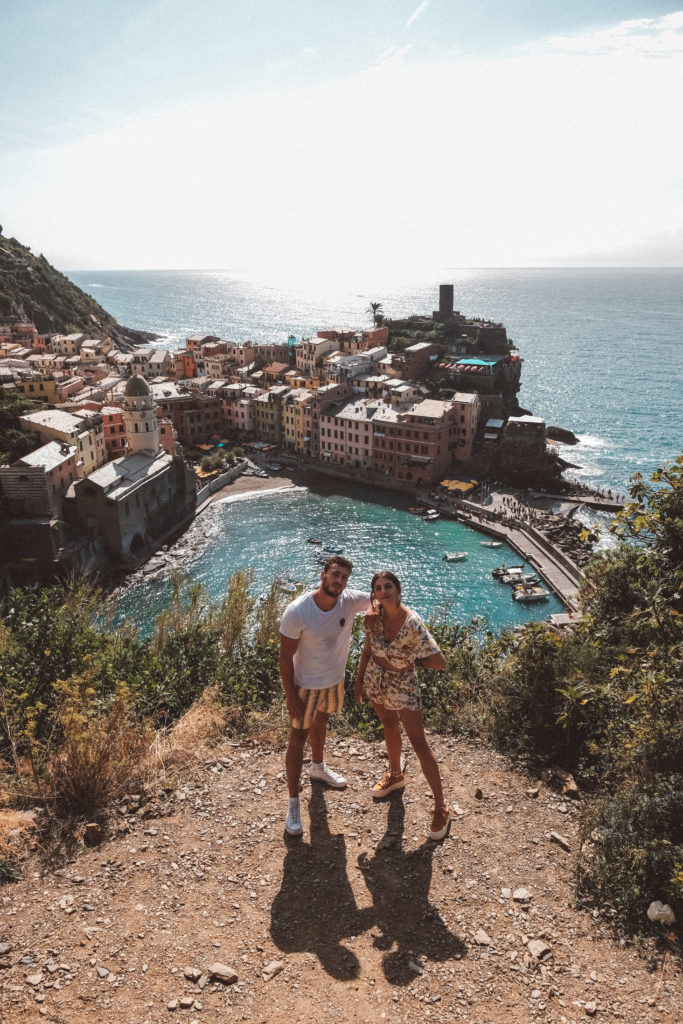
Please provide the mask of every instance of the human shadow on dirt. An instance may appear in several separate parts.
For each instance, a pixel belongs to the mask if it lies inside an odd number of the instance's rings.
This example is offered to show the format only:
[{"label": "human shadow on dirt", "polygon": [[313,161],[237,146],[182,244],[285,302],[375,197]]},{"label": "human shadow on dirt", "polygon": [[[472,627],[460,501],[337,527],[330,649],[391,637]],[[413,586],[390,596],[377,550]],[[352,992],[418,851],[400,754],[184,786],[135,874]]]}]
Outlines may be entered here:
[{"label": "human shadow on dirt", "polygon": [[310,822],[310,843],[298,837],[285,836],[288,851],[285,857],[281,887],[273,902],[271,910],[271,937],[282,952],[309,952],[317,956],[324,970],[337,980],[347,980],[359,976],[360,966],[357,956],[341,944],[342,939],[357,935],[366,928],[365,913],[358,909],[348,878],[345,836],[341,834],[331,834],[323,789],[320,784],[314,782],[309,806]]},{"label": "human shadow on dirt", "polygon": [[387,802],[389,807],[386,830],[371,859],[364,853],[358,857],[358,864],[373,901],[373,906],[369,914],[374,925],[373,944],[379,950],[387,950],[381,965],[387,980],[394,985],[405,985],[414,979],[421,958],[437,962],[467,955],[467,948],[462,940],[450,932],[437,909],[428,899],[432,876],[432,857],[439,844],[429,841],[407,853],[402,846],[405,812],[402,792],[391,793]]}]

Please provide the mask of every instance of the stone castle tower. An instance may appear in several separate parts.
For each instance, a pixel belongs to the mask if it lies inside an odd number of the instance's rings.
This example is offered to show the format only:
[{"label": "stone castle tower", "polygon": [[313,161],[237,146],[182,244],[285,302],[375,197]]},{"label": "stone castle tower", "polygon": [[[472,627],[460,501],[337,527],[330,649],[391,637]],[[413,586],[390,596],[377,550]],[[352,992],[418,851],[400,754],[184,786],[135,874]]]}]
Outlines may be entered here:
[{"label": "stone castle tower", "polygon": [[153,457],[157,455],[160,449],[156,402],[148,384],[142,376],[134,375],[128,379],[125,390],[123,409],[129,455],[140,453]]}]

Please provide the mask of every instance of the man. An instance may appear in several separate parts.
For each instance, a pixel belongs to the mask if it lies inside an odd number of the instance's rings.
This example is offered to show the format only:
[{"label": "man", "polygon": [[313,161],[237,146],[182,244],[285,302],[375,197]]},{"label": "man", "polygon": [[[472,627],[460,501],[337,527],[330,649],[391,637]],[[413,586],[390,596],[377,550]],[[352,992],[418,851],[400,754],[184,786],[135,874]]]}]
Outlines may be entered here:
[{"label": "man", "polygon": [[338,789],[346,788],[346,779],[326,766],[324,759],[324,744],[330,715],[341,709],[344,697],[344,676],[354,617],[369,607],[370,593],[345,589],[353,567],[349,559],[333,554],[324,564],[318,589],[294,599],[282,616],[280,631],[280,672],[291,723],[290,737],[286,754],[286,768],[289,796],[289,804],[285,828],[290,835],[300,835],[302,830],[299,795],[304,746],[310,734],[311,756],[310,777]]}]

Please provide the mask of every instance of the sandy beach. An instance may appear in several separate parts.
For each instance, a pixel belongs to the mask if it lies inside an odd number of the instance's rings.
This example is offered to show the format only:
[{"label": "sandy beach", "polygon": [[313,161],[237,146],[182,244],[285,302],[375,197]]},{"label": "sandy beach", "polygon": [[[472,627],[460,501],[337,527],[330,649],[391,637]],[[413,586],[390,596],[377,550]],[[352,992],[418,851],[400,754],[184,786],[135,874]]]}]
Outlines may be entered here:
[{"label": "sandy beach", "polygon": [[251,492],[270,490],[277,490],[310,485],[310,476],[296,467],[284,467],[282,470],[267,477],[259,477],[245,472],[211,496],[211,502],[218,502],[233,497]]}]

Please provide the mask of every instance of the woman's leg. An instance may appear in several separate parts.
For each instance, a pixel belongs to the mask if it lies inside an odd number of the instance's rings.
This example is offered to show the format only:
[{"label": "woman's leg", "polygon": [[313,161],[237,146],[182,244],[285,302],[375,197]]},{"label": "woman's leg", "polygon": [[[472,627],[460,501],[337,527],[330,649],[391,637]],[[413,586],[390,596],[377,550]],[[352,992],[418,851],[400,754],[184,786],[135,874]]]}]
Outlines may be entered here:
[{"label": "woman's leg", "polygon": [[384,730],[384,735],[391,774],[397,776],[401,774],[401,753],[402,747],[401,724],[398,713],[383,706],[373,701],[373,709],[382,723]]},{"label": "woman's leg", "polygon": [[425,736],[422,715],[419,710],[410,710],[404,708],[398,713],[420,764],[428,784],[434,796],[435,809],[441,809],[445,804],[441,779],[437,762]]}]

